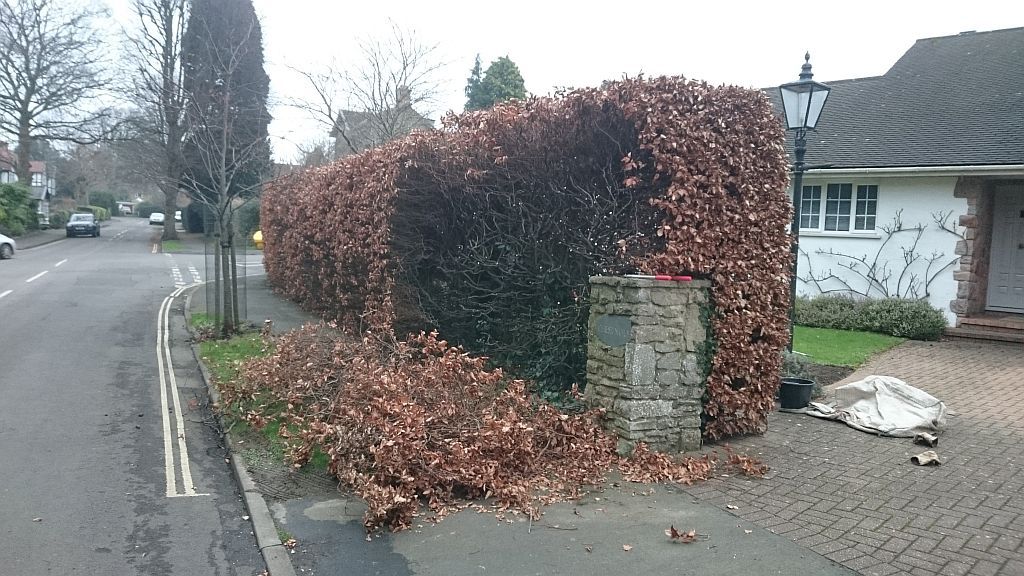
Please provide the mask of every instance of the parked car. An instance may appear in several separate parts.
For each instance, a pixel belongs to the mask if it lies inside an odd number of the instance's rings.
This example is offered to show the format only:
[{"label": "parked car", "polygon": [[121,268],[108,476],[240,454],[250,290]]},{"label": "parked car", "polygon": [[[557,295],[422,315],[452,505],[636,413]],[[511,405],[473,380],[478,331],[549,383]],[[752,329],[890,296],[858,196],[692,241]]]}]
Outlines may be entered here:
[{"label": "parked car", "polygon": [[181,222],[182,220],[182,214],[180,210],[176,211],[175,212],[174,217],[176,222]]},{"label": "parked car", "polygon": [[71,215],[65,227],[67,237],[82,235],[96,237],[100,237],[100,225],[93,214],[81,213],[77,213]]},{"label": "parked car", "polygon": [[0,233],[0,259],[5,259],[12,258],[16,249],[16,242],[11,238]]},{"label": "parked car", "polygon": [[149,225],[163,225],[165,220],[165,215],[160,212],[152,212],[149,217]]}]

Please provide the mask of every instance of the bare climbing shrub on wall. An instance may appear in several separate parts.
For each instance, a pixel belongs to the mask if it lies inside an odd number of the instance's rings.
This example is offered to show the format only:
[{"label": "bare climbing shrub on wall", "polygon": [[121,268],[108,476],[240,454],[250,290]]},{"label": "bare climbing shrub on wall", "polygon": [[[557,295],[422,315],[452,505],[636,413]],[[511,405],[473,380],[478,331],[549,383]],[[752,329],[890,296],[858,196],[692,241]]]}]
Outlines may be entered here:
[{"label": "bare climbing shrub on wall", "polygon": [[418,134],[279,182],[264,192],[262,210],[268,277],[278,290],[325,317],[357,329],[435,328],[453,341],[484,353],[516,374],[567,387],[583,378],[585,360],[588,276],[632,272],[692,274],[713,280],[715,355],[711,362],[705,408],[709,438],[763,430],[778,382],[780,351],[786,341],[790,260],[787,228],[790,212],[782,128],[766,98],[756,90],[712,86],[679,78],[640,79],[607,83],[600,89],[582,89],[555,97],[502,104],[490,110],[447,117],[440,131]]}]

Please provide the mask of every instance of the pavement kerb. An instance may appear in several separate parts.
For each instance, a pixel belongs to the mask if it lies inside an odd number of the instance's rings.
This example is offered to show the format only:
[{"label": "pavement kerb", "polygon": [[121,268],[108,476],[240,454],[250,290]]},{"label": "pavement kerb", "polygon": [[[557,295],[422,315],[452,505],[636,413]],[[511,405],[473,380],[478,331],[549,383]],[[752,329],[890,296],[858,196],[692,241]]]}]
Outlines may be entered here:
[{"label": "pavement kerb", "polygon": [[[221,430],[225,430],[224,435],[233,474],[240,489],[249,514],[256,540],[270,576],[296,576],[288,551],[281,541],[271,513],[262,494],[247,471],[243,459],[232,451],[234,443],[230,433],[226,428],[219,412],[213,411]],[[202,359],[194,338],[189,344],[200,371],[201,377],[206,385],[210,399],[217,406],[220,402],[220,395],[213,384],[208,369]],[[186,327],[193,336],[191,329],[191,301],[194,290],[206,283],[199,283],[189,290],[186,296],[184,311]]]},{"label": "pavement kerb", "polygon": [[53,243],[65,239],[64,237],[58,237],[49,239],[36,243],[34,243],[24,248],[19,247],[19,251],[22,250],[28,250]]},{"label": "pavement kerb", "polygon": [[18,246],[18,251],[24,251],[31,250],[38,247],[50,244],[66,239],[66,236],[60,236],[48,235],[38,241],[34,240],[40,235],[34,235],[28,241],[21,238],[13,238]]}]

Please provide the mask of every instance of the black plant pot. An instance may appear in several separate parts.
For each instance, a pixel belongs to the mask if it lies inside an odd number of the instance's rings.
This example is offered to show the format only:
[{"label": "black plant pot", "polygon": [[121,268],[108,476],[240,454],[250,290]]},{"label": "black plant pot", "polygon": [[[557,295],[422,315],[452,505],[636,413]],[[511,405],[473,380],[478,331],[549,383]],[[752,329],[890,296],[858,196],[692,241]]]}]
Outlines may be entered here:
[{"label": "black plant pot", "polygon": [[781,379],[781,384],[779,396],[781,408],[794,410],[804,408],[809,404],[812,394],[815,382],[811,380],[800,378],[785,377]]}]

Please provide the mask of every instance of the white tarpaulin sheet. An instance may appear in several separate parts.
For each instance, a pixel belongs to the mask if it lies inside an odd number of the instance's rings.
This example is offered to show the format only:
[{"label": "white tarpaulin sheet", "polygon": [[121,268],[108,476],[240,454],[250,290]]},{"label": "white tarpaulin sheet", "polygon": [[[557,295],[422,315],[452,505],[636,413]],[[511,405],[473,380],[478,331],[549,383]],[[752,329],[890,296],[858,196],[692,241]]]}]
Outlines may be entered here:
[{"label": "white tarpaulin sheet", "polygon": [[911,437],[920,432],[937,433],[944,429],[946,421],[946,408],[943,402],[921,390],[893,377],[872,375],[862,380],[834,388],[836,402],[834,408],[813,402],[807,411],[808,415],[841,421],[852,427],[863,431],[887,436]]}]

